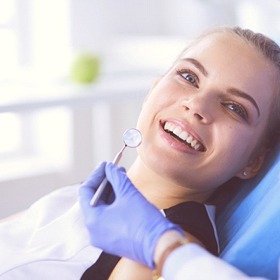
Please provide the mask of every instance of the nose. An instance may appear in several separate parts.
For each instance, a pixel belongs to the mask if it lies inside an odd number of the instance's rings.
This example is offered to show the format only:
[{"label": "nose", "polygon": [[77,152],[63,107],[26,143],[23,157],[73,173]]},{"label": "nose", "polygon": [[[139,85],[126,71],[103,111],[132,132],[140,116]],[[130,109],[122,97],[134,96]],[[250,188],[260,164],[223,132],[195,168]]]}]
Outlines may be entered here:
[{"label": "nose", "polygon": [[204,124],[208,124],[212,122],[213,120],[213,113],[214,107],[212,110],[213,104],[213,100],[204,96],[198,94],[193,96],[186,98],[188,99],[183,99],[182,104],[183,107],[190,116],[190,117],[195,119],[195,120],[200,122]]}]

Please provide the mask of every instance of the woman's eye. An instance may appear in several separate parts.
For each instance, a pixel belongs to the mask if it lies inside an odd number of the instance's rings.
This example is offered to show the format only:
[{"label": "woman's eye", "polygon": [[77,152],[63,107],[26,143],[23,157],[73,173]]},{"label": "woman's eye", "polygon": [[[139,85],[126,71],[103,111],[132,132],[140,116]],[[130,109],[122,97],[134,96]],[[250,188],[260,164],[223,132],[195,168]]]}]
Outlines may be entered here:
[{"label": "woman's eye", "polygon": [[243,119],[246,120],[248,119],[248,115],[246,110],[240,105],[235,103],[227,103],[225,104],[224,104],[227,108],[239,116]]},{"label": "woman's eye", "polygon": [[191,73],[189,72],[191,71],[183,70],[179,70],[176,72],[188,82],[197,87],[198,85],[198,79],[196,75]]}]

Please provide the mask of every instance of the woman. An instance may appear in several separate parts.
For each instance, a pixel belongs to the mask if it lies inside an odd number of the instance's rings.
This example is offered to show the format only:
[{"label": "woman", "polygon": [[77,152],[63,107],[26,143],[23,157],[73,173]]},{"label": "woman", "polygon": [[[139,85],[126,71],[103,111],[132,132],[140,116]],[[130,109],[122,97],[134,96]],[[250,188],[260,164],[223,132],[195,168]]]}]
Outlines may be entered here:
[{"label": "woman", "polygon": [[[138,150],[139,155],[128,171],[128,177],[142,194],[159,209],[165,209],[166,216],[175,223],[183,227],[188,234],[188,238],[201,244],[214,254],[218,253],[215,231],[209,214],[211,209],[205,206],[208,200],[217,188],[232,178],[248,179],[254,176],[261,167],[279,124],[278,112],[279,108],[279,47],[265,38],[247,31],[222,28],[204,35],[193,42],[180,56],[167,73],[155,82],[146,99],[139,117],[137,128],[143,133],[143,141]],[[94,279],[148,279],[152,279],[152,265],[147,266],[124,258],[119,259],[104,253],[90,245],[89,237],[83,222],[77,199],[76,189],[66,189],[45,198],[33,206],[30,213],[25,216],[23,222],[19,221],[0,227],[1,252],[4,257],[0,262],[0,279],[12,279],[20,279],[19,274],[28,271],[29,279],[59,277],[65,279],[86,279],[88,273],[83,272],[92,264]],[[81,190],[83,204],[88,209],[87,201],[93,193],[90,183],[97,180],[95,172]],[[184,214],[186,208],[194,213],[199,213],[199,219],[203,218],[205,222],[201,223],[197,218],[190,220],[193,216]],[[11,244],[14,245],[12,263],[6,255]],[[94,229],[90,230],[90,238],[94,240]],[[110,261],[112,265],[108,268],[104,267]],[[90,219],[86,218],[89,229]],[[9,235],[9,242],[4,240]],[[28,229],[23,228],[27,223]]]},{"label": "woman", "polygon": [[[182,53],[166,74],[156,81],[146,99],[139,117],[137,128],[143,133],[143,142],[138,149],[138,157],[127,173],[131,181],[147,200],[160,209],[167,209],[184,204],[190,205],[190,202],[206,203],[217,188],[232,178],[249,179],[256,175],[260,169],[270,146],[276,139],[276,131],[279,127],[279,92],[280,54],[278,46],[261,35],[239,29],[220,28],[203,35],[193,42]],[[117,264],[109,279],[152,279],[152,273],[150,269],[123,257]],[[97,173],[81,189],[81,199],[93,244],[95,244],[95,233],[98,229],[91,225],[90,209],[88,202],[94,191]],[[199,233],[187,227],[188,239],[196,240],[213,253],[210,247],[213,242],[201,236],[204,228]],[[191,209],[179,209],[187,214]],[[142,262],[152,268],[152,263]],[[109,252],[115,250],[107,248]]]}]

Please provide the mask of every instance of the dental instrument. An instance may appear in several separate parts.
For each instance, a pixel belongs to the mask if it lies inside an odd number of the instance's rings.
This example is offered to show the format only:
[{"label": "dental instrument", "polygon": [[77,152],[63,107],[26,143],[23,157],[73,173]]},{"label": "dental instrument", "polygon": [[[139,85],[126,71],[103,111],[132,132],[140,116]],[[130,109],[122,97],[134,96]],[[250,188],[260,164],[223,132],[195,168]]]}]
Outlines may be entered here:
[{"label": "dental instrument", "polygon": [[[112,163],[117,164],[118,164],[126,147],[135,148],[139,146],[141,144],[142,140],[142,136],[140,131],[134,128],[131,128],[126,130],[123,134],[123,139],[124,145],[120,151],[117,154],[112,162]],[[106,186],[108,181],[106,177],[105,177],[98,188],[91,200],[90,203],[91,206],[96,206],[96,205]]]}]

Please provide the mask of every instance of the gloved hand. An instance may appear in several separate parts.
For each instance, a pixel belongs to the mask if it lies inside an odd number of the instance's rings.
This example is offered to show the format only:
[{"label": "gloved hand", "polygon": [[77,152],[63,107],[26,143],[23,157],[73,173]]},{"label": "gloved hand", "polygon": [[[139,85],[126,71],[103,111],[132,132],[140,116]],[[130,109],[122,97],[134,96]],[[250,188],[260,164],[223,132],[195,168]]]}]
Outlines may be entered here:
[{"label": "gloved hand", "polygon": [[[86,182],[81,185],[80,192],[80,202],[83,213],[85,217],[85,222],[89,232],[92,245],[100,248],[109,253],[129,258],[154,269],[153,257],[156,244],[160,236],[166,231],[172,229],[177,230],[183,234],[182,229],[176,225],[168,221],[157,208],[147,201],[131,182],[127,176],[124,169],[117,166],[111,163],[106,164],[104,163],[97,168]],[[98,205],[94,207],[90,206],[90,201],[104,176],[105,171],[107,179],[111,184],[116,197],[113,203],[109,204],[101,198]]]}]

